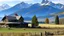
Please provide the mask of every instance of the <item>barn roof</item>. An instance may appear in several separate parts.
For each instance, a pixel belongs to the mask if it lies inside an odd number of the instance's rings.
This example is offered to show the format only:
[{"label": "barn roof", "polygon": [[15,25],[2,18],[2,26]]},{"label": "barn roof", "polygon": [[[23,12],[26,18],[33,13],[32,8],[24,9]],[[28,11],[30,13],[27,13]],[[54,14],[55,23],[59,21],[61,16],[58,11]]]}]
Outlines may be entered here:
[{"label": "barn roof", "polygon": [[7,18],[9,20],[17,20],[15,16],[5,16],[2,20],[6,19]]}]

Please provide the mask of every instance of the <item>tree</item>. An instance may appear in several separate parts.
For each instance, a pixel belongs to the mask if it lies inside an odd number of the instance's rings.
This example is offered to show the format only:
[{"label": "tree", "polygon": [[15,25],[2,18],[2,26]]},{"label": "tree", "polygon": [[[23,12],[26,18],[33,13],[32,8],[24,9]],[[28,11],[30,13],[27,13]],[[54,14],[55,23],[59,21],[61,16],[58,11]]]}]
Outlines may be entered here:
[{"label": "tree", "polygon": [[55,24],[59,24],[59,19],[58,14],[55,19]]},{"label": "tree", "polygon": [[32,19],[32,27],[34,27],[38,26],[38,21],[36,15],[34,15]]},{"label": "tree", "polygon": [[46,25],[47,24],[49,24],[49,19],[47,17],[45,20]]},{"label": "tree", "polygon": [[24,22],[24,18],[21,16],[19,20],[19,22]]}]

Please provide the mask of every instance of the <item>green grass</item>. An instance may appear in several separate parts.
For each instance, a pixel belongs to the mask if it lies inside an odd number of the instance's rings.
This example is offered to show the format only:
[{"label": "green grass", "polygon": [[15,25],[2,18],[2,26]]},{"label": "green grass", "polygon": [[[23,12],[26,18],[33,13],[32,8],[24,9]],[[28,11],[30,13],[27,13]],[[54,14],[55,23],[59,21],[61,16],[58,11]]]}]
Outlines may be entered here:
[{"label": "green grass", "polygon": [[10,28],[12,29],[4,28],[0,28],[0,32],[15,32],[16,33],[21,32],[19,33],[24,32],[33,32],[31,33],[36,32],[45,32],[46,31],[51,32],[60,31],[64,31],[64,29],[44,29],[32,28]]},{"label": "green grass", "polygon": [[22,28],[10,28],[12,29],[4,28],[0,28],[0,32],[42,32],[42,29],[34,29]]}]

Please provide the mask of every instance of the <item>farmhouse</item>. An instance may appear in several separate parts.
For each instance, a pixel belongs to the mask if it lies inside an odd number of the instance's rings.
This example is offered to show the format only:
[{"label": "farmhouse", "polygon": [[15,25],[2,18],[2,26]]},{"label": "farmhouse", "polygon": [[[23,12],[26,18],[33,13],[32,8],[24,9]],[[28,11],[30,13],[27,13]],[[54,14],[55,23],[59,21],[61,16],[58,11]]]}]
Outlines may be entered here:
[{"label": "farmhouse", "polygon": [[28,23],[24,22],[19,22],[19,19],[22,17],[20,16],[17,15],[13,16],[4,16],[2,20],[4,22],[1,24],[0,25],[5,25],[9,27],[19,27],[17,28],[26,27],[24,28],[28,27]]}]

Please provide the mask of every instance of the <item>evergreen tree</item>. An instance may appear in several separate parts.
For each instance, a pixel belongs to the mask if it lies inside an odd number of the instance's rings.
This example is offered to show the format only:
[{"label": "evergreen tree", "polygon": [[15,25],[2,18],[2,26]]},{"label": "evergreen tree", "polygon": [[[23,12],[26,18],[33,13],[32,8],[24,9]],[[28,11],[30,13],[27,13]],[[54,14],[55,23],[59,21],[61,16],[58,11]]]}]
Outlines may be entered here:
[{"label": "evergreen tree", "polygon": [[24,22],[24,18],[21,16],[19,20],[19,22]]},{"label": "evergreen tree", "polygon": [[59,19],[58,14],[55,19],[55,24],[59,24]]},{"label": "evergreen tree", "polygon": [[38,26],[38,21],[36,16],[33,16],[32,21],[32,27],[34,27]]},{"label": "evergreen tree", "polygon": [[49,24],[49,20],[50,19],[46,18],[45,23],[48,24]]}]

